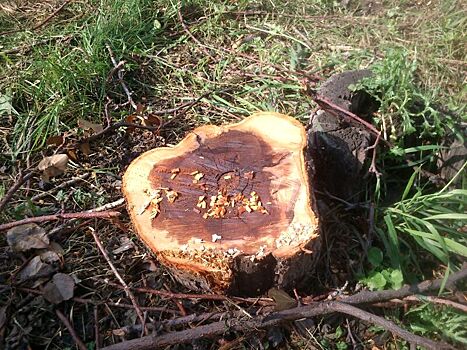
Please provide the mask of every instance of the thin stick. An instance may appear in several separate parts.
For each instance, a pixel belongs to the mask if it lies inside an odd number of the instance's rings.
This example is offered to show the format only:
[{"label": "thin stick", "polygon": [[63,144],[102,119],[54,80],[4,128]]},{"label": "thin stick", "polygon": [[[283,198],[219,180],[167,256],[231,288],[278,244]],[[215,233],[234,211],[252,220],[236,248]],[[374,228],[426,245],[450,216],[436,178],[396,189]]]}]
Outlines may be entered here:
[{"label": "thin stick", "polygon": [[[139,292],[162,296],[172,299],[196,299],[213,300],[226,301],[233,300],[238,302],[253,303],[265,305],[272,305],[272,300],[268,298],[250,298],[232,297],[228,297],[224,295],[216,294],[196,294],[174,293],[169,291],[165,291],[142,287],[129,287],[131,290]],[[106,284],[122,289],[124,288],[122,286],[107,280],[104,280]]]},{"label": "thin stick", "polygon": [[[78,297],[74,297],[70,300],[82,304],[89,304],[97,306],[102,305],[110,306],[128,309],[134,309],[134,306],[131,304],[122,303],[118,303],[111,301],[106,300],[104,301],[99,301],[91,299],[87,299]],[[174,315],[179,315],[178,310],[169,309],[166,307],[158,307],[144,306],[140,306],[140,309],[144,311],[151,311],[155,312],[168,313]],[[43,295],[44,293],[42,291],[25,287],[15,287],[17,290],[38,295]]]},{"label": "thin stick", "polygon": [[34,26],[32,30],[36,30],[40,28],[46,24],[47,23],[61,11],[66,5],[72,1],[73,0],[66,0],[62,5],[57,8],[57,10],[56,10],[43,21],[37,25],[35,26]]},{"label": "thin stick", "polygon": [[421,296],[415,295],[413,296],[409,296],[404,298],[403,300],[406,301],[426,302],[427,301],[433,303],[449,306],[453,308],[455,308],[463,312],[467,313],[467,305],[455,302],[451,300],[444,299],[432,296]]},{"label": "thin stick", "polygon": [[80,219],[99,218],[108,219],[120,216],[120,212],[114,211],[106,211],[104,212],[87,212],[67,213],[48,215],[41,216],[28,218],[4,224],[0,225],[0,231],[8,230],[10,228],[25,224],[34,223],[38,223],[58,220],[75,219]]},{"label": "thin stick", "polygon": [[[328,99],[320,96],[314,96],[313,98],[315,102],[319,104],[323,109],[327,110],[331,109],[340,112],[350,119],[357,122],[366,127],[370,131],[377,137],[381,136],[380,135],[380,131],[375,128],[372,124],[364,120],[353,113],[337,105]],[[389,146],[391,145],[388,141],[383,139],[384,142]]]},{"label": "thin stick", "polygon": [[21,174],[18,179],[15,183],[7,192],[0,202],[0,212],[1,212],[19,188],[26,182],[36,174],[35,172],[30,172],[23,176],[22,174]]},{"label": "thin stick", "polygon": [[85,179],[89,177],[92,174],[89,172],[61,183],[53,188],[52,190],[40,193],[34,196],[29,200],[33,201],[37,201],[41,199],[46,197],[52,193],[50,192],[55,192],[61,189],[65,188]]},{"label": "thin stick", "polygon": [[101,340],[99,328],[98,310],[98,306],[96,304],[94,307],[94,320],[95,326],[94,324],[95,340],[95,347],[97,350],[101,348]]},{"label": "thin stick", "polygon": [[132,98],[131,94],[126,84],[123,79],[123,73],[121,69],[121,66],[125,63],[117,63],[114,54],[112,50],[108,44],[106,44],[106,47],[109,53],[110,57],[115,69],[117,70],[117,74],[120,84],[122,87],[126,95],[127,95],[128,101],[135,110],[137,109],[137,105],[136,104]]},{"label": "thin stick", "polygon": [[[124,204],[124,198],[121,198],[113,202],[104,204],[105,205],[92,209],[85,211],[89,213],[96,212],[101,212],[113,209],[118,207]],[[68,225],[76,221],[78,219],[70,219],[66,224],[62,224],[49,231],[48,235],[51,236],[62,230]]]},{"label": "thin stick", "polygon": [[[121,276],[113,264],[103,246],[100,240],[95,231],[92,227],[89,227],[91,233],[98,247],[111,269],[124,288],[126,294],[130,299],[133,305],[143,327],[144,329],[145,321],[141,310],[133,294],[126,283]],[[147,330],[144,331],[147,333]]]},{"label": "thin stick", "polygon": [[67,329],[75,342],[77,346],[80,350],[87,350],[87,347],[77,334],[75,330],[71,324],[69,320],[60,310],[56,309],[55,312],[59,319],[60,319]]}]

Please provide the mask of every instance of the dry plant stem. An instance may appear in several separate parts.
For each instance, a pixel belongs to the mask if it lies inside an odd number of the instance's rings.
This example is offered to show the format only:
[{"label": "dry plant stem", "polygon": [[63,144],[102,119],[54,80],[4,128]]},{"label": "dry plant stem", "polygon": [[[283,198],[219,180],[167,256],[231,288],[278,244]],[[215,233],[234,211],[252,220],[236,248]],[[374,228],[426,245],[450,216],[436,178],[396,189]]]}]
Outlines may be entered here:
[{"label": "dry plant stem", "polygon": [[264,329],[279,325],[285,321],[289,321],[337,312],[350,315],[380,326],[396,334],[402,338],[414,344],[423,346],[429,349],[447,349],[451,348],[450,346],[417,336],[399,327],[393,323],[381,317],[372,314],[347,304],[335,301],[329,301],[291,309],[274,313],[268,316],[258,316],[251,319],[232,319],[177,332],[168,333],[161,336],[148,336],[141,338],[120,343],[103,348],[106,350],[141,350],[159,348],[176,344],[192,342],[195,339],[215,336],[225,333],[226,328],[237,331],[244,331],[256,329]]},{"label": "dry plant stem", "polygon": [[203,52],[209,57],[214,60],[214,57],[210,54],[205,45],[200,42],[191,32],[185,23],[181,12],[181,1],[178,2],[178,7],[177,11],[178,15],[178,18],[184,30],[189,37],[198,45],[199,45]]},{"label": "dry plant stem", "polygon": [[68,319],[60,310],[56,309],[55,312],[59,319],[60,319],[67,329],[75,342],[77,346],[80,350],[87,350],[87,348],[83,341],[80,339],[73,327]]},{"label": "dry plant stem", "polygon": [[208,96],[214,92],[210,91],[206,93],[201,95],[195,100],[191,102],[183,104],[177,107],[170,109],[159,111],[153,112],[153,114],[158,115],[162,115],[174,113],[178,111],[179,110],[183,109],[183,111],[175,117],[171,119],[164,123],[161,127],[165,127],[171,123],[175,120],[181,115],[183,114],[190,108],[198,103],[204,98]]},{"label": "dry plant stem", "polygon": [[[97,212],[101,212],[113,209],[118,207],[124,204],[124,200],[125,199],[121,198],[113,202],[105,204],[105,205],[86,211],[86,212],[90,213]],[[68,221],[68,223],[60,225],[57,227],[49,231],[48,235],[51,236],[62,230],[68,225],[76,221],[78,219],[72,219]]]},{"label": "dry plant stem", "polygon": [[[266,317],[260,316],[245,320],[233,319],[217,322],[187,330],[165,334],[158,337],[151,336],[124,342],[104,348],[106,350],[136,350],[151,349],[181,343],[191,342],[195,339],[210,337],[224,333],[227,327],[233,330],[240,331],[265,328],[278,325],[284,321],[289,321],[337,312],[348,314],[378,325],[391,331],[414,344],[418,344],[430,349],[436,349],[451,348],[447,345],[439,343],[411,334],[389,321],[354,307],[348,304],[368,304],[386,301],[396,298],[402,298],[410,295],[433,291],[439,289],[444,279],[437,280],[425,281],[417,285],[405,286],[398,290],[392,290],[373,292],[365,291],[338,301],[325,301],[274,313]],[[456,283],[467,277],[467,264],[462,270],[450,275],[445,286],[454,288]]]},{"label": "dry plant stem", "polygon": [[[134,305],[123,303],[117,303],[109,301],[103,300],[105,301],[99,301],[91,299],[87,299],[78,297],[74,297],[70,300],[82,304],[89,304],[97,306],[102,305],[106,305],[121,308],[130,309],[134,309]],[[165,307],[145,307],[141,306],[140,309],[144,311],[162,312],[177,315],[180,313],[176,310],[169,309]],[[17,290],[38,295],[43,295],[44,293],[38,290],[24,287],[15,287]]]},{"label": "dry plant stem", "polygon": [[96,304],[94,307],[94,320],[95,326],[94,324],[95,340],[95,347],[97,350],[101,348],[101,339],[99,329],[98,309],[98,307]]},{"label": "dry plant stem", "polygon": [[117,70],[117,75],[120,83],[126,95],[127,95],[128,101],[135,110],[137,109],[137,105],[136,104],[132,98],[131,94],[126,84],[123,79],[123,74],[121,68],[122,64],[124,63],[117,63],[114,54],[112,50],[108,44],[106,44],[106,47],[109,53],[110,57],[115,69]]},{"label": "dry plant stem", "polygon": [[423,302],[427,301],[431,303],[434,303],[449,306],[453,308],[455,308],[463,312],[467,313],[467,305],[459,303],[449,300],[431,296],[425,296],[421,297],[415,296],[408,296],[403,299],[402,302],[405,301],[410,301]]},{"label": "dry plant stem", "polygon": [[36,30],[40,28],[46,24],[62,10],[66,5],[72,1],[73,0],[66,0],[61,6],[56,9],[58,10],[56,10],[43,21],[37,25],[33,27],[33,30]]},{"label": "dry plant stem", "polygon": [[[172,327],[184,325],[191,323],[200,323],[208,321],[216,321],[220,319],[229,317],[236,318],[244,315],[244,313],[240,311],[234,311],[232,312],[217,312],[198,314],[200,315],[194,314],[173,319],[166,320],[147,325],[148,329],[151,331],[159,327],[171,328]],[[131,326],[126,326],[118,329],[118,331],[123,332],[126,334],[134,332],[141,332],[141,325],[133,325]]]},{"label": "dry plant stem", "polygon": [[[315,96],[313,98],[315,102],[319,104],[323,109],[328,110],[332,110],[337,111],[343,114],[350,119],[359,123],[364,126],[370,131],[377,137],[380,137],[380,131],[375,128],[372,124],[364,120],[353,113],[335,104],[329,100],[323,97]],[[390,146],[390,143],[386,140],[382,139],[386,144],[386,145]]]},{"label": "dry plant stem", "polygon": [[8,230],[10,228],[25,224],[34,223],[38,223],[58,220],[73,219],[80,219],[99,218],[108,219],[120,216],[120,212],[114,211],[106,211],[104,212],[87,212],[67,213],[41,216],[28,218],[0,225],[0,231]]},{"label": "dry plant stem", "polygon": [[67,181],[61,183],[53,188],[52,190],[45,192],[40,193],[32,197],[31,196],[31,201],[37,201],[41,199],[46,197],[52,193],[50,192],[55,192],[61,189],[67,188],[67,187],[72,185],[80,181],[87,179],[91,174],[90,172],[81,175],[77,177],[75,177]]},{"label": "dry plant stem", "polygon": [[371,164],[368,170],[368,172],[373,173],[379,178],[382,174],[377,170],[376,163],[377,145],[378,147],[379,142],[381,139],[381,132],[379,132],[377,136],[374,144],[366,149],[367,150],[373,149],[372,150],[372,159]]},{"label": "dry plant stem", "polygon": [[0,212],[1,212],[19,188],[30,179],[35,175],[35,172],[30,172],[25,175],[20,175],[18,179],[15,183],[7,192],[0,202]]},{"label": "dry plant stem", "polygon": [[[90,227],[90,232],[94,239],[98,247],[111,269],[124,288],[126,295],[128,296],[132,303],[144,329],[145,322],[143,314],[133,294],[130,290],[128,286],[119,273],[113,264],[103,246],[101,242],[94,229]],[[147,330],[144,331],[147,333]]]},{"label": "dry plant stem", "polygon": [[[255,304],[270,305],[272,304],[272,300],[268,298],[250,298],[232,297],[228,297],[224,295],[216,294],[194,294],[174,293],[167,291],[157,290],[149,288],[139,287],[129,287],[131,290],[139,292],[157,295],[173,299],[193,299],[216,300],[224,301],[233,300],[239,302],[251,303]],[[106,280],[106,283],[112,286],[119,288],[124,288],[122,286],[112,282]]]}]

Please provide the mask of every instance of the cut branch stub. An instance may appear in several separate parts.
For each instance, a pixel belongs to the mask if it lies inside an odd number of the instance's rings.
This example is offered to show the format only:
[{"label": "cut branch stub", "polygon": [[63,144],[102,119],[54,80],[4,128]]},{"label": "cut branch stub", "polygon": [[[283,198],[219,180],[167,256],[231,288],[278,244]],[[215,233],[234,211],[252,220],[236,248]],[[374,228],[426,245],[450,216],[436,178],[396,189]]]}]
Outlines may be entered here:
[{"label": "cut branch stub", "polygon": [[138,234],[181,283],[194,290],[208,290],[235,294],[252,295],[261,293],[273,286],[291,288],[313,269],[319,247],[318,220],[312,209],[310,182],[304,155],[306,136],[303,126],[293,118],[272,112],[257,113],[237,124],[219,127],[210,125],[197,128],[176,146],[172,148],[159,148],[144,153],[131,163],[124,176],[123,189],[131,219]]}]

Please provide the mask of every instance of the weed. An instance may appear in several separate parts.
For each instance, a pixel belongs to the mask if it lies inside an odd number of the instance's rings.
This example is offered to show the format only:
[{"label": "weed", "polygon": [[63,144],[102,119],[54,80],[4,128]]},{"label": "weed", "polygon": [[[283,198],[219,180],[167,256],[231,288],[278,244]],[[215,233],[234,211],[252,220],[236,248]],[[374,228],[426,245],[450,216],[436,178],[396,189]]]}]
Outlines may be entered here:
[{"label": "weed", "polygon": [[465,326],[467,323],[467,315],[457,310],[450,307],[440,307],[429,303],[425,303],[418,307],[411,309],[406,315],[409,326],[411,330],[424,336],[440,337],[460,344],[467,345],[467,330]]}]

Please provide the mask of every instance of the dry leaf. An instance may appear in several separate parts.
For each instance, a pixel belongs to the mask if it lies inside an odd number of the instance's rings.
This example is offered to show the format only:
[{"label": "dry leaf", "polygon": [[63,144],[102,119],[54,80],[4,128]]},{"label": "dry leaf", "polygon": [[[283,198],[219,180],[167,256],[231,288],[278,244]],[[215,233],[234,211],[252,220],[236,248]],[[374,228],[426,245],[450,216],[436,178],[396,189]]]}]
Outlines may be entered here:
[{"label": "dry leaf", "polygon": [[275,288],[271,288],[268,292],[268,296],[274,300],[276,304],[275,306],[275,310],[278,311],[286,310],[294,307],[297,305],[297,301],[289,296],[286,292],[280,289]]},{"label": "dry leaf", "polygon": [[77,160],[78,162],[78,158],[74,149],[69,149],[67,150],[66,151],[68,156],[71,160],[76,162]]},{"label": "dry leaf", "polygon": [[153,114],[148,114],[143,117],[142,122],[143,125],[146,126],[150,127],[157,126],[161,125],[161,119],[157,116]]},{"label": "dry leaf", "polygon": [[50,275],[54,272],[55,268],[52,266],[42,261],[40,256],[36,256],[30,260],[28,264],[18,273],[18,279],[22,282],[28,280],[42,277],[46,277]]},{"label": "dry leaf", "polygon": [[49,137],[46,141],[46,145],[60,146],[61,145],[64,143],[64,137],[61,135],[56,135],[58,136],[53,136]]},{"label": "dry leaf", "polygon": [[78,127],[82,129],[87,131],[90,130],[95,134],[103,131],[103,126],[100,124],[96,124],[82,119],[78,119]]},{"label": "dry leaf", "polygon": [[120,247],[113,250],[112,252],[115,256],[116,255],[120,254],[135,247],[134,243],[127,237],[122,237],[121,239],[121,243],[122,243]]},{"label": "dry leaf", "polygon": [[49,178],[62,174],[66,170],[69,159],[67,155],[63,154],[58,154],[50,157],[46,157],[40,162],[38,166],[38,170],[42,171],[42,177],[45,182],[49,181]]},{"label": "dry leaf", "polygon": [[27,251],[34,248],[36,249],[47,248],[49,244],[49,238],[48,238],[45,230],[41,227],[34,223],[17,226],[12,228],[7,232],[7,241],[12,250],[16,252],[22,252]]},{"label": "dry leaf", "polygon": [[91,152],[90,144],[86,142],[87,143],[83,143],[79,144],[79,148],[82,153],[86,156],[88,156]]},{"label": "dry leaf", "polygon": [[54,304],[58,304],[63,301],[68,300],[72,298],[75,284],[74,279],[70,276],[66,274],[62,273],[58,273],[53,276],[52,281],[49,281],[45,286],[43,290],[44,294],[43,295],[45,299]]}]

